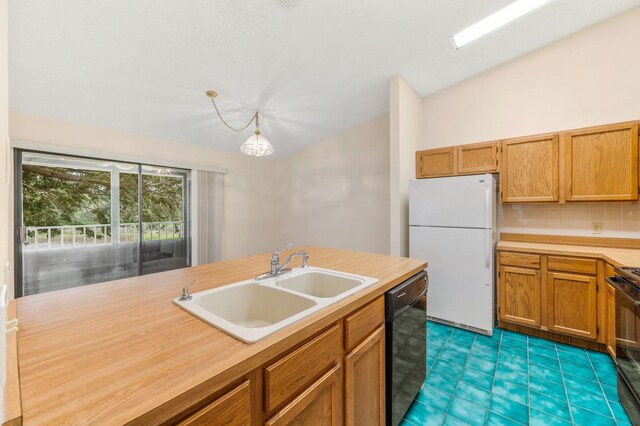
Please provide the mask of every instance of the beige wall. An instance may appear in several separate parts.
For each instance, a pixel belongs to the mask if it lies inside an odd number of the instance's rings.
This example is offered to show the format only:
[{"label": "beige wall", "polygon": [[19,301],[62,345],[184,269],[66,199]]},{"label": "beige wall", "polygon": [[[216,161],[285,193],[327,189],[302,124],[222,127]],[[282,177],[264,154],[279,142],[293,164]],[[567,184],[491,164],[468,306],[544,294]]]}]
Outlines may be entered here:
[{"label": "beige wall", "polygon": [[5,271],[5,265],[9,260],[11,255],[9,234],[10,230],[10,210],[11,202],[10,187],[8,179],[9,169],[8,128],[9,118],[8,95],[8,4],[7,0],[0,0],[0,285],[5,283],[5,273],[7,276],[6,283],[9,284],[9,288],[11,293],[13,288],[12,271]]},{"label": "beige wall", "polygon": [[[498,214],[500,232],[508,232],[599,237],[630,238],[640,239],[640,203],[622,203],[608,202],[606,203],[595,203],[532,205],[503,205]],[[602,229],[601,234],[592,234],[591,225],[595,222],[601,224]]]},{"label": "beige wall", "polygon": [[[640,119],[640,57],[637,53],[640,36],[640,8],[636,8],[541,49],[423,99],[424,137],[419,145],[421,149],[492,140],[615,122]],[[598,203],[576,205],[504,206],[499,213],[499,225],[503,232],[518,232],[599,236],[590,233],[591,221],[602,222],[604,230],[601,236],[620,236],[639,238],[637,217],[640,212],[638,204],[607,204]]]},{"label": "beige wall", "polygon": [[[389,253],[389,117],[385,115],[349,130],[276,162],[277,208],[277,236],[280,242],[291,242],[297,245],[315,245],[383,253]],[[261,220],[258,212],[257,220]]]},{"label": "beige wall", "polygon": [[[91,127],[40,116],[11,112],[10,117],[10,138],[66,147],[71,154],[77,149],[94,151],[137,158],[141,161],[154,162],[161,165],[165,162],[177,161],[196,165],[228,168],[228,173],[225,177],[225,186],[222,253],[224,259],[235,258],[270,251],[275,243],[275,231],[271,225],[274,219],[273,194],[274,171],[273,162],[250,157],[240,153],[228,152],[171,141],[134,135],[107,129]],[[258,215],[262,220],[255,220]]]},{"label": "beige wall", "polygon": [[568,37],[548,46],[423,99],[424,138],[420,145],[422,149],[520,136],[640,118],[640,103],[637,98],[640,91],[640,56],[637,51],[640,38],[640,8],[636,8]]},{"label": "beige wall", "polygon": [[400,256],[408,256],[409,250],[408,207],[408,180],[415,177],[415,153],[422,138],[422,126],[423,114],[422,99],[408,83],[401,76],[397,75],[390,80],[390,137],[389,141],[390,181],[390,254]]}]

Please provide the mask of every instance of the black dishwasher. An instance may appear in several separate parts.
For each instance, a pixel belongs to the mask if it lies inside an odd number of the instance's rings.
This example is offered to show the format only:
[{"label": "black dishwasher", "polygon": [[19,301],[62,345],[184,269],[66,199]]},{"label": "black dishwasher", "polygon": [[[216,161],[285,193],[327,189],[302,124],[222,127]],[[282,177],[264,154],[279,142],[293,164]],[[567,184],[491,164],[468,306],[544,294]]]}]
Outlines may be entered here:
[{"label": "black dishwasher", "polygon": [[425,270],[385,293],[386,359],[386,425],[397,426],[401,421],[403,416],[420,390],[426,377],[426,297],[428,285],[428,276]]}]

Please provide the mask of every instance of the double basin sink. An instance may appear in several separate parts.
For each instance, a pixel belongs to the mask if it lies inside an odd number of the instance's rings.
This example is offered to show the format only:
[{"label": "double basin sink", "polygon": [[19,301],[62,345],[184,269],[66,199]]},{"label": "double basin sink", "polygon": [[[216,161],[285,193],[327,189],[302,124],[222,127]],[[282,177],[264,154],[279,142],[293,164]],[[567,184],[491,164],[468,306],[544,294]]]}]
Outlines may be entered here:
[{"label": "double basin sink", "polygon": [[209,290],[192,294],[192,299],[187,301],[174,299],[174,303],[204,321],[246,343],[254,343],[356,292],[377,282],[377,279],[314,267],[296,269],[283,275],[262,280],[248,280]]}]

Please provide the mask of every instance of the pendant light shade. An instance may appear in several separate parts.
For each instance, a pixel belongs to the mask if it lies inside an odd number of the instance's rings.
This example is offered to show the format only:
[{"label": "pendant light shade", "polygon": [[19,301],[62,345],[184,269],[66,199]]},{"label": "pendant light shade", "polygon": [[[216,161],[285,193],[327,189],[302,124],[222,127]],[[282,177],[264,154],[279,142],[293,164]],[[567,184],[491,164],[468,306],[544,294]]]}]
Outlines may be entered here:
[{"label": "pendant light shade", "polygon": [[244,154],[260,157],[270,155],[274,153],[274,147],[270,143],[265,137],[261,135],[260,131],[256,131],[255,134],[248,138],[242,145],[240,149]]},{"label": "pendant light shade", "polygon": [[225,121],[220,112],[216,103],[215,99],[218,95],[216,91],[210,90],[205,93],[211,100],[219,118],[224,125],[235,132],[242,132],[253,123],[255,123],[256,129],[255,134],[247,139],[241,146],[240,151],[245,154],[259,157],[266,156],[273,154],[275,150],[269,141],[263,136],[261,134],[259,127],[264,121],[264,116],[260,119],[261,113],[257,111],[248,123],[243,127],[239,128],[235,128]]}]

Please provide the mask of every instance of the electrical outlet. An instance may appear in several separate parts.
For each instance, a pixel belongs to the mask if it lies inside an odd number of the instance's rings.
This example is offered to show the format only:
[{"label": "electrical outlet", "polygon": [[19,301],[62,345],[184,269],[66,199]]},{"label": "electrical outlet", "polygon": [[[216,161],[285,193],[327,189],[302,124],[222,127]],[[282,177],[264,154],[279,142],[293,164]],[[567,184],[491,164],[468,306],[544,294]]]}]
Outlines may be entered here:
[{"label": "electrical outlet", "polygon": [[600,222],[592,222],[591,231],[592,234],[602,234],[602,223]]}]

